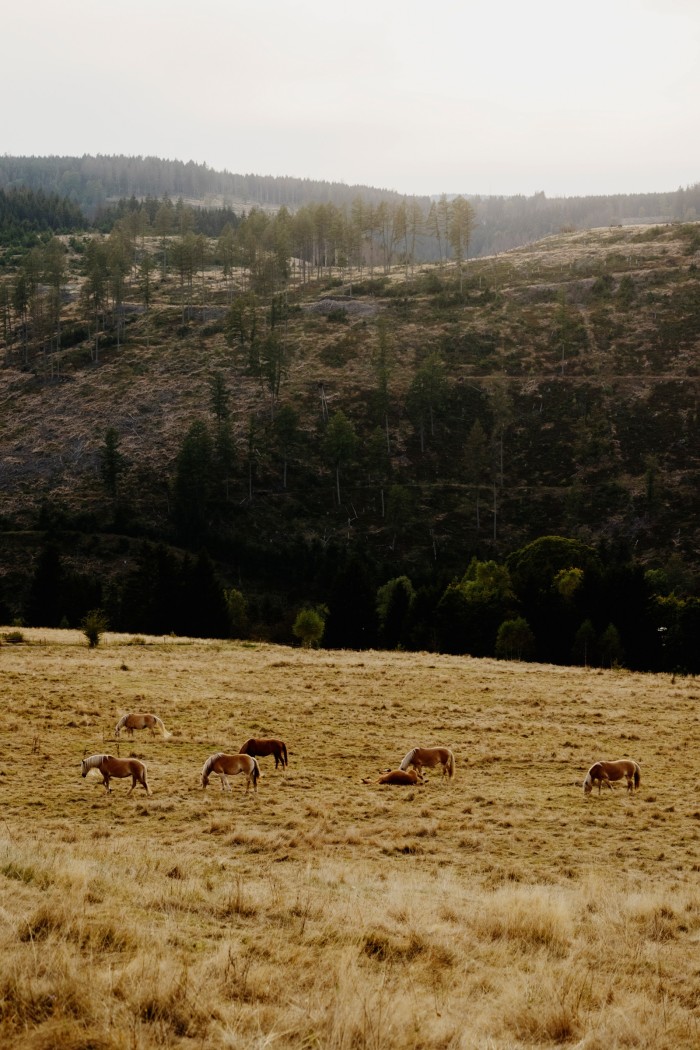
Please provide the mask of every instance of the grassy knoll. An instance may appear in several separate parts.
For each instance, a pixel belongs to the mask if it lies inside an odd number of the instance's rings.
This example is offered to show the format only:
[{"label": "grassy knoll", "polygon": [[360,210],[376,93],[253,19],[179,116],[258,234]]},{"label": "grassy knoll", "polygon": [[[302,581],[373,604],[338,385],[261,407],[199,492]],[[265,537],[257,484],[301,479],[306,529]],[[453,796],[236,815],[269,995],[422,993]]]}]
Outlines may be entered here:
[{"label": "grassy knoll", "polygon": [[[92,652],[79,632],[26,630],[24,643],[0,645],[3,700],[0,718],[0,1045],[36,1050],[149,1050],[153,1047],[512,1048],[568,1045],[588,1049],[697,1047],[700,1036],[699,891],[700,686],[694,680],[419,654],[300,651],[264,645],[107,636]],[[264,758],[259,793],[246,796],[240,777],[225,796],[214,779],[205,793],[198,780],[204,759],[215,750],[234,750],[250,735],[282,735],[291,753],[286,773]],[[421,788],[381,788],[360,781],[398,763],[412,745],[440,743],[454,749],[458,770],[451,784],[434,776]],[[80,778],[80,758],[101,750],[147,761],[153,797],[117,781],[108,797],[96,773]],[[641,761],[642,787],[633,798],[621,789],[584,799],[580,783],[593,760],[625,756]],[[174,736],[113,739],[113,726],[129,708],[156,712]]]}]

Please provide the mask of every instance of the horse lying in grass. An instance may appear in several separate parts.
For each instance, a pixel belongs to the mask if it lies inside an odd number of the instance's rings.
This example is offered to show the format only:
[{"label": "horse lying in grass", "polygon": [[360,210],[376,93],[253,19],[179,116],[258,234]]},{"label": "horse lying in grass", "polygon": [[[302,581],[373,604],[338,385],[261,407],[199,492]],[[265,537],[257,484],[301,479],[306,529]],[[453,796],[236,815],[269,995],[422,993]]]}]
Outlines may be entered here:
[{"label": "horse lying in grass", "polygon": [[402,785],[409,786],[424,782],[423,775],[419,769],[404,770],[400,769],[396,770],[390,770],[381,775],[377,780],[372,780],[366,777],[362,782],[366,784],[374,783],[382,785]]},{"label": "horse lying in grass", "polygon": [[124,729],[133,737],[134,730],[139,729],[149,728],[154,736],[156,727],[160,729],[165,740],[169,738],[173,735],[167,731],[161,719],[156,715],[149,713],[127,713],[120,719],[115,728],[115,737],[119,737],[121,730]]},{"label": "horse lying in grass", "polygon": [[256,793],[258,780],[261,775],[259,766],[256,758],[249,755],[241,754],[232,755],[223,753],[216,753],[208,758],[203,767],[201,775],[201,782],[203,790],[207,787],[211,774],[219,775],[223,790],[232,791],[227,776],[242,774],[246,776],[246,793],[248,792],[251,782]]},{"label": "horse lying in grass", "polygon": [[417,770],[428,768],[442,767],[443,776],[454,777],[455,763],[453,752],[445,747],[415,747],[403,759],[399,768],[404,771],[412,767]]},{"label": "horse lying in grass", "polygon": [[262,757],[270,755],[274,756],[276,770],[281,763],[283,768],[288,767],[288,761],[286,744],[283,740],[275,738],[249,738],[240,749],[240,753],[249,755],[253,757]]},{"label": "horse lying in grass", "polygon": [[131,776],[132,784],[127,794],[130,795],[137,783],[141,784],[149,797],[151,793],[147,780],[146,764],[135,758],[120,759],[107,754],[96,754],[82,760],[81,767],[81,772],[84,779],[91,769],[96,769],[102,774],[104,785],[108,793],[111,792],[110,783],[110,778],[125,778]]},{"label": "horse lying in grass", "polygon": [[627,788],[630,793],[639,788],[641,777],[640,765],[634,760],[623,759],[615,761],[598,761],[589,770],[583,783],[584,794],[591,793],[596,782],[598,785],[600,795],[603,784],[607,785],[612,792],[612,783],[626,778]]}]

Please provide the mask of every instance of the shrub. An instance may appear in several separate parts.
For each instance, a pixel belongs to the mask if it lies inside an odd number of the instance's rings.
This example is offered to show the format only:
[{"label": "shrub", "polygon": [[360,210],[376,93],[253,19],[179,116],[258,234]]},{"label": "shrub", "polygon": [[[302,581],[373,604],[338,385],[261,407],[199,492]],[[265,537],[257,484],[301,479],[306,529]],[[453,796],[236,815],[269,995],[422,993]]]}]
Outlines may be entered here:
[{"label": "shrub", "polygon": [[81,623],[82,630],[86,637],[90,648],[98,647],[100,641],[101,635],[106,631],[108,624],[107,620],[103,611],[99,609],[95,609],[88,612]]},{"label": "shrub", "polygon": [[301,643],[304,648],[318,647],[324,634],[327,610],[323,607],[316,609],[307,607],[300,610],[292,628],[293,634],[300,639]]},{"label": "shrub", "polygon": [[516,618],[504,621],[498,629],[495,648],[496,656],[500,658],[511,659],[526,659],[532,656],[535,646],[535,637],[527,621],[521,616]]},{"label": "shrub", "polygon": [[11,644],[20,644],[25,642],[25,637],[22,631],[18,630],[13,630],[4,633],[3,636],[4,641]]}]

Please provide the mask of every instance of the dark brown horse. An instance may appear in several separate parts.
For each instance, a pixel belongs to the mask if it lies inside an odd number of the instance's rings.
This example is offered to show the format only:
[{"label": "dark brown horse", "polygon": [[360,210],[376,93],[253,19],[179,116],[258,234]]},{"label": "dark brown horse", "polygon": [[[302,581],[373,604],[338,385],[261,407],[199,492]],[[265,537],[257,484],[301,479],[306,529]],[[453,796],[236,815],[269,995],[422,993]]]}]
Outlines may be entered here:
[{"label": "dark brown horse", "polygon": [[111,792],[110,783],[110,778],[125,778],[131,776],[132,784],[127,794],[131,794],[137,783],[141,784],[149,796],[152,795],[147,780],[145,763],[135,758],[120,759],[107,754],[96,754],[82,760],[81,772],[84,779],[91,768],[97,769],[102,775],[104,784],[107,792]]},{"label": "dark brown horse", "polygon": [[262,757],[270,755],[274,756],[276,770],[281,763],[283,768],[287,767],[288,763],[286,743],[283,740],[274,738],[249,738],[240,749],[240,753],[249,755],[255,757]]},{"label": "dark brown horse", "polygon": [[604,783],[612,790],[612,783],[626,778],[628,791],[632,792],[640,786],[641,773],[639,764],[633,760],[622,759],[615,761],[598,761],[589,769],[583,784],[584,795],[590,793],[597,781],[600,795],[602,786]]}]

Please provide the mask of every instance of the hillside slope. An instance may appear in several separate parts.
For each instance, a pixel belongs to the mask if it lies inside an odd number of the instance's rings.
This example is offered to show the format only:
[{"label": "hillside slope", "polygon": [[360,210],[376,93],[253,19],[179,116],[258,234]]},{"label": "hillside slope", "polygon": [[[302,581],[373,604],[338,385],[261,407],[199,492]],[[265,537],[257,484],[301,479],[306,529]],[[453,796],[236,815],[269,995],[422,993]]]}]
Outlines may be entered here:
[{"label": "hillside slope", "polygon": [[[81,533],[98,561],[95,534],[159,537],[197,549],[204,543],[216,553],[225,576],[246,586],[303,588],[303,570],[285,582],[286,563],[332,547],[351,548],[381,566],[379,577],[405,572],[422,579],[461,573],[473,553],[499,558],[544,533],[561,533],[594,544],[621,544],[648,565],[664,565],[673,553],[690,564],[700,551],[698,405],[700,378],[700,225],[686,224],[558,234],[532,246],[467,263],[461,282],[453,265],[357,274],[337,270],[316,281],[295,280],[273,301],[250,298],[242,271],[228,277],[210,261],[185,286],[173,272],[155,280],[148,310],[143,306],[136,267],[127,276],[121,307],[101,319],[98,338],[80,292],[85,280],[81,254],[73,255],[62,320],[61,348],[22,340],[16,327],[7,334],[1,380],[0,462],[5,549],[33,543],[27,534],[52,522]],[[215,447],[224,416],[233,442],[226,469],[211,479],[199,520],[189,533],[176,518],[178,459],[190,427],[198,419]],[[107,428],[114,428],[125,463],[116,500],[106,491],[100,468]],[[345,420],[351,432],[348,446],[331,430]],[[158,260],[161,243],[154,239],[138,249]],[[225,410],[218,418],[212,383],[219,382]]]}]

